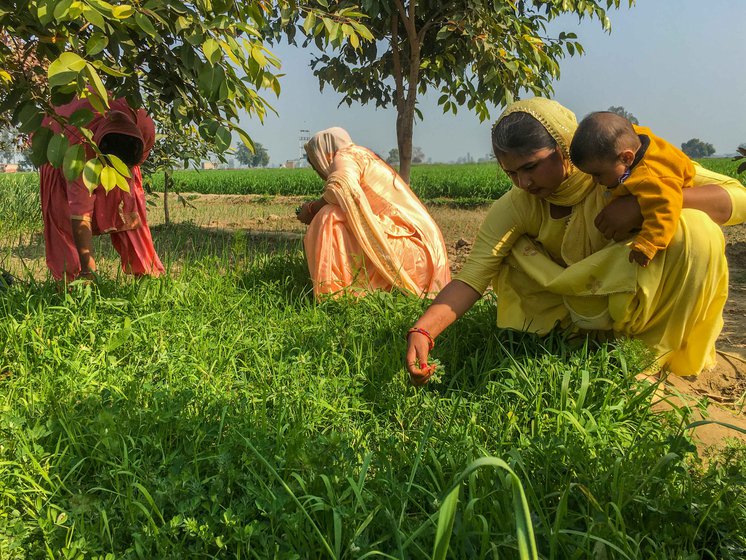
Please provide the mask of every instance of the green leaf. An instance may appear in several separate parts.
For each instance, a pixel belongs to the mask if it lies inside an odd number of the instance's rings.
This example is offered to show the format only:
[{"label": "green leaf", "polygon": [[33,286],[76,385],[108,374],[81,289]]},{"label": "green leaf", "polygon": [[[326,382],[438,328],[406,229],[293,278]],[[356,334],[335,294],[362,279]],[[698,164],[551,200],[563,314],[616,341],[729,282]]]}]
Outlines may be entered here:
[{"label": "green leaf", "polygon": [[152,37],[158,37],[158,33],[156,29],[151,21],[149,17],[140,12],[136,12],[134,16],[135,23],[139,26],[138,27],[148,35]]},{"label": "green leaf", "polygon": [[86,97],[89,102],[95,111],[101,114],[105,114],[108,107],[108,99],[105,105],[100,98],[95,94],[92,93],[86,96]]},{"label": "green leaf", "polygon": [[36,14],[38,19],[41,24],[45,26],[51,22],[53,18],[53,11],[50,5],[44,1],[40,1],[37,5],[37,10]]},{"label": "green leaf", "polygon": [[87,5],[84,6],[82,14],[84,18],[94,26],[100,29],[104,30],[106,24],[103,15],[97,10]]},{"label": "green leaf", "polygon": [[101,184],[104,188],[104,190],[108,193],[117,186],[117,178],[118,174],[114,168],[109,166],[104,166],[100,173],[100,180]]},{"label": "green leaf", "polygon": [[219,42],[212,38],[207,38],[202,45],[202,49],[208,62],[213,65],[220,61],[222,57],[222,50],[220,46]]},{"label": "green leaf", "polygon": [[486,456],[473,461],[456,479],[448,491],[439,511],[433,558],[445,559],[448,549],[448,542],[456,513],[456,499],[452,497],[457,492],[460,485],[471,473],[483,467],[492,467],[503,470],[507,473],[505,480],[512,488],[513,496],[513,518],[516,524],[516,539],[518,547],[518,557],[522,560],[538,560],[538,554],[529,507],[521,481],[508,464],[500,458]]},{"label": "green leaf", "polygon": [[85,47],[87,55],[92,56],[98,54],[104,50],[108,44],[108,37],[101,32],[95,31],[97,32],[92,33],[87,42]]},{"label": "green leaf", "polygon": [[86,162],[83,171],[83,180],[85,185],[91,193],[99,186],[99,180],[103,166],[101,162],[98,158],[94,158]]},{"label": "green leaf", "polygon": [[209,100],[214,101],[224,100],[227,95],[228,90],[225,80],[225,72],[221,66],[205,66],[199,74],[198,79],[200,89]]},{"label": "green leaf", "polygon": [[254,143],[250,137],[245,131],[240,128],[236,127],[236,131],[239,135],[240,138],[245,146],[254,154],[256,150]]},{"label": "green leaf", "polygon": [[59,133],[52,136],[47,147],[47,158],[49,162],[53,167],[58,168],[62,166],[66,151],[67,151],[69,143],[66,137],[63,133]]},{"label": "green leaf", "polygon": [[176,32],[179,33],[185,29],[188,29],[191,25],[191,24],[190,20],[183,16],[179,16],[176,21]]},{"label": "green leaf", "polygon": [[127,73],[111,67],[105,64],[101,60],[97,60],[90,62],[96,69],[105,73],[112,76],[119,77],[127,77],[128,75]]},{"label": "green leaf", "polygon": [[312,33],[312,30],[316,22],[316,18],[314,13],[310,12],[305,19],[303,26],[303,28],[306,34],[309,35]]},{"label": "green leaf", "polygon": [[[116,182],[116,186],[120,188],[121,190],[126,192],[130,192],[130,186],[128,182],[126,177],[117,172],[115,176]],[[126,176],[129,177],[129,175]]]},{"label": "green leaf", "polygon": [[252,46],[250,56],[260,65],[258,66],[263,67],[267,65],[267,59],[263,51],[263,48],[259,45],[256,44]]},{"label": "green leaf", "polygon": [[75,144],[68,148],[65,154],[62,166],[63,174],[68,181],[74,181],[79,177],[85,165],[85,148],[79,144]]},{"label": "green leaf", "polygon": [[438,516],[439,521],[436,531],[433,554],[432,556],[433,560],[445,560],[447,554],[452,533],[456,514],[459,494],[460,489],[457,485],[447,496],[441,505]]},{"label": "green leaf", "polygon": [[219,152],[222,152],[226,150],[230,147],[232,140],[232,136],[230,130],[223,126],[219,126],[215,134],[216,147]]},{"label": "green leaf", "polygon": [[50,129],[45,127],[40,129],[32,135],[31,154],[30,159],[35,166],[39,167],[47,162],[47,147],[53,134]]},{"label": "green leaf", "polygon": [[[86,64],[85,71],[86,76],[88,79],[89,84],[93,89],[96,96],[107,109],[109,106],[108,93],[100,77],[93,66],[89,64]],[[100,109],[100,107],[94,107],[95,108]],[[105,111],[98,111],[102,113]],[[89,95],[89,101],[91,98]]]},{"label": "green leaf", "polygon": [[50,87],[63,86],[77,80],[79,73],[86,67],[86,62],[80,56],[75,53],[69,52],[64,52],[55,60],[50,65],[47,72]]},{"label": "green leaf", "polygon": [[18,128],[20,132],[29,133],[39,129],[42,123],[44,115],[40,109],[32,102],[26,103],[18,114],[17,120],[20,124]]},{"label": "green leaf", "polygon": [[[230,58],[232,62],[238,66],[241,66],[242,62],[236,55],[233,48],[229,43],[224,41],[220,41],[220,45],[224,53]],[[237,49],[240,54],[242,54],[240,50],[241,49]],[[236,47],[238,46],[236,43]]]},{"label": "green leaf", "polygon": [[76,127],[85,125],[89,123],[94,117],[94,113],[90,109],[86,108],[82,108],[74,112],[68,119],[67,124]]},{"label": "green leaf", "polygon": [[54,8],[53,13],[54,19],[59,21],[65,18],[68,14],[71,5],[74,0],[62,0],[57,2]]},{"label": "green leaf", "polygon": [[119,174],[127,178],[131,177],[130,171],[124,162],[114,154],[106,154],[110,164]]},{"label": "green leaf", "polygon": [[126,19],[134,15],[135,11],[134,7],[130,5],[118,5],[113,7],[111,11],[114,18],[122,20]]}]

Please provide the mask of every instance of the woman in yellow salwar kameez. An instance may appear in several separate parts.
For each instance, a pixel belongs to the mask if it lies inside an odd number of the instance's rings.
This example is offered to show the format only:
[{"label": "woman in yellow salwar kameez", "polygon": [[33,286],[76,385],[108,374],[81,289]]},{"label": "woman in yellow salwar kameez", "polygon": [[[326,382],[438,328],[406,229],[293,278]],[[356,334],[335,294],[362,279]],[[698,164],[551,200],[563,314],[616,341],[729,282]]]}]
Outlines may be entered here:
[{"label": "woman in yellow salwar kameez", "polygon": [[629,196],[606,205],[605,191],[591,177],[572,167],[567,150],[577,125],[575,115],[555,101],[536,98],[510,104],[493,128],[493,147],[499,163],[515,184],[514,188],[494,203],[480,229],[472,251],[461,272],[442,291],[408,333],[407,368],[415,385],[426,383],[433,368],[426,363],[436,336],[474,305],[491,283],[497,295],[497,326],[544,334],[557,326],[609,332],[643,341],[659,357],[656,365],[679,375],[695,375],[716,363],[715,342],[723,324],[722,311],[728,294],[728,272],[722,232],[716,222],[727,225],[743,222],[746,217],[746,190],[739,182],[696,166],[695,188],[687,189],[677,234],[664,252],[645,269],[627,261],[629,249],[623,241],[642,222],[639,208]]},{"label": "woman in yellow salwar kameez", "polygon": [[423,205],[397,173],[371,151],[353,143],[348,133],[342,128],[334,127],[315,134],[305,146],[309,163],[326,182],[322,198],[302,205],[298,213],[298,220],[310,225],[304,238],[304,246],[315,295],[348,293],[362,295],[372,290],[391,290],[395,288],[420,297],[433,297],[451,280],[447,252],[441,232]]}]

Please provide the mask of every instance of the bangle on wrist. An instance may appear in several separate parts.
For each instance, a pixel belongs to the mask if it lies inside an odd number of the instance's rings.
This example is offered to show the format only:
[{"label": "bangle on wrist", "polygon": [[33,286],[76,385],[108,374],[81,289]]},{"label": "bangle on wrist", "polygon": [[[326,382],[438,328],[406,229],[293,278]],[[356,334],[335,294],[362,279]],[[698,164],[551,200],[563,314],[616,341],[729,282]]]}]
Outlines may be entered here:
[{"label": "bangle on wrist", "polygon": [[417,327],[412,327],[407,332],[407,339],[411,333],[417,333],[427,337],[429,346],[429,350],[433,349],[435,344],[434,339],[428,331]]}]

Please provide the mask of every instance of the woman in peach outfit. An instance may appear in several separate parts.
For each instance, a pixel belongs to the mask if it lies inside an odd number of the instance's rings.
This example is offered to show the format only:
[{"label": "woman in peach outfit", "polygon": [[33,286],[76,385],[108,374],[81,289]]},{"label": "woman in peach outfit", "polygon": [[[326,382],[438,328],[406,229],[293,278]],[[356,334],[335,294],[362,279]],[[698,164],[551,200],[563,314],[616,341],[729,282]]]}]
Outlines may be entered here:
[{"label": "woman in peach outfit", "polygon": [[[89,277],[97,270],[92,250],[92,235],[109,234],[113,245],[121,257],[121,264],[123,272],[136,275],[159,275],[165,271],[155,251],[146,218],[145,199],[139,165],[145,160],[155,141],[155,129],[153,121],[142,109],[132,110],[124,98],[110,101],[110,110],[104,115],[98,114],[87,100],[79,99],[56,109],[57,114],[68,118],[76,112],[86,110],[91,111],[94,117],[85,126],[102,152],[117,155],[130,168],[129,193],[116,188],[107,193],[101,184],[90,194],[81,177],[74,181],[67,181],[61,169],[45,164],[40,167],[41,200],[47,265],[56,280],[72,280],[78,277]],[[84,142],[80,132],[73,126],[62,127],[54,118],[47,118],[43,124],[55,133],[64,132],[71,145]],[[87,159],[93,158],[95,154],[86,146]]]},{"label": "woman in peach outfit", "polygon": [[432,297],[451,280],[446,249],[441,232],[423,205],[399,175],[369,149],[354,144],[345,129],[335,127],[316,133],[305,146],[309,163],[326,182],[322,198],[303,204],[298,213],[298,220],[310,225],[304,239],[304,244],[315,295],[335,294],[347,289],[358,296],[375,289],[388,290],[396,288],[420,297]]}]

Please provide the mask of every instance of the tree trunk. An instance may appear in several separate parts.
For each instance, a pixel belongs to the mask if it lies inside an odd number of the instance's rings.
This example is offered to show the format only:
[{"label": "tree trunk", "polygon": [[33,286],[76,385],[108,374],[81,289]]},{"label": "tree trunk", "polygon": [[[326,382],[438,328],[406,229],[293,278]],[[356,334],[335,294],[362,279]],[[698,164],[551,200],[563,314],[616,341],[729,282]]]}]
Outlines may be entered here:
[{"label": "tree trunk", "polygon": [[403,110],[397,110],[397,118],[396,125],[399,154],[399,173],[403,180],[408,184],[410,183],[412,153],[414,115],[413,102],[408,99]]},{"label": "tree trunk", "polygon": [[164,220],[166,225],[170,225],[170,217],[168,201],[168,196],[169,188],[171,180],[171,170],[166,170],[164,174],[164,196],[163,200],[164,212]]},{"label": "tree trunk", "polygon": [[[392,43],[392,51],[395,85],[395,96],[397,112],[397,120],[396,124],[400,163],[399,172],[403,180],[409,185],[410,181],[414,119],[419,77],[420,55],[420,43],[415,24],[416,2],[411,2],[405,7],[403,0],[395,0],[397,10],[391,17]],[[400,49],[398,24],[403,23],[408,40],[408,45],[404,54]],[[404,68],[402,61],[403,53],[408,59],[408,68]]]}]

